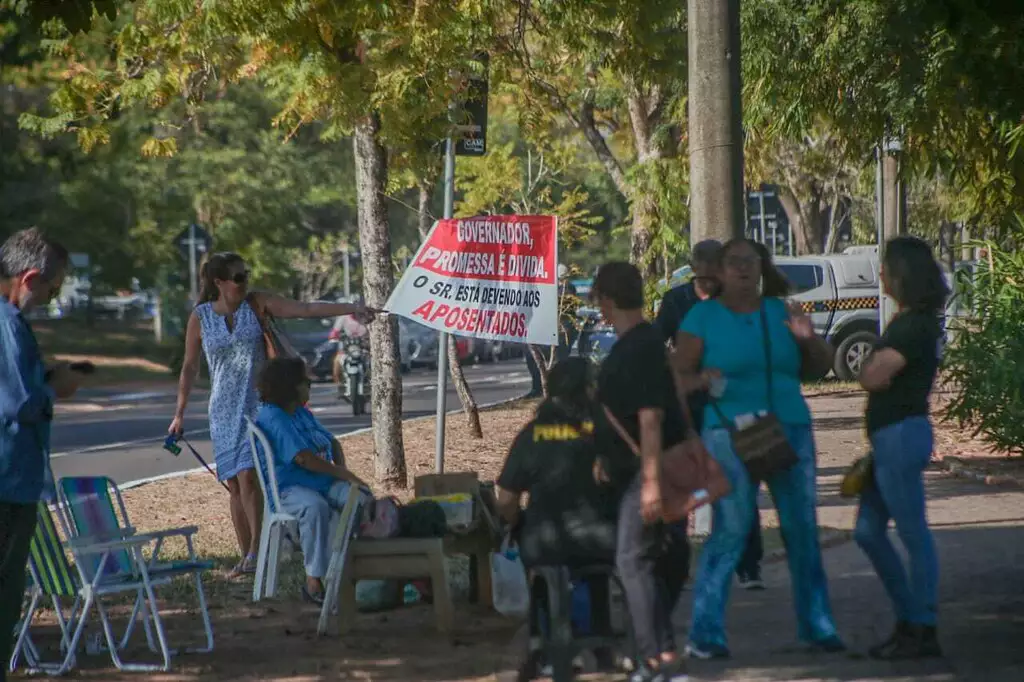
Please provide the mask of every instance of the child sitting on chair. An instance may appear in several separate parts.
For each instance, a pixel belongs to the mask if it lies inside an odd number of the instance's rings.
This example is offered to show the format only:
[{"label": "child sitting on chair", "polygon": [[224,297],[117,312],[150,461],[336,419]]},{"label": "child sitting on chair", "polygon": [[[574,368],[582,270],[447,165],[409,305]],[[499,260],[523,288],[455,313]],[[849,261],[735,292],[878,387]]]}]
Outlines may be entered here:
[{"label": "child sitting on chair", "polygon": [[322,604],[324,595],[323,579],[326,574],[331,554],[332,512],[343,508],[354,485],[365,489],[358,492],[369,497],[369,486],[346,468],[340,444],[317,420],[304,405],[309,401],[310,381],[304,361],[296,358],[275,358],[267,363],[260,376],[258,387],[263,404],[256,419],[256,425],[265,433],[273,451],[273,464],[283,511],[297,517],[306,575],[303,598],[313,603]]}]

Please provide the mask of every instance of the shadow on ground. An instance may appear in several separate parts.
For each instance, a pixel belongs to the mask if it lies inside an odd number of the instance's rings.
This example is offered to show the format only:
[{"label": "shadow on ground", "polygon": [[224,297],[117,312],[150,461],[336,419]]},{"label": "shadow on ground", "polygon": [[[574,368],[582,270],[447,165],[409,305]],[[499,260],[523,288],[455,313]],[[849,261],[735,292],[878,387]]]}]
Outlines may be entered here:
[{"label": "shadow on ground", "polygon": [[[765,566],[768,589],[763,592],[734,591],[729,614],[732,661],[692,663],[692,681],[751,682],[834,681],[1020,682],[1024,665],[1024,590],[1020,589],[1024,563],[1024,526],[1019,519],[998,525],[936,528],[935,535],[942,563],[940,599],[941,636],[947,659],[920,663],[881,663],[862,657],[869,646],[887,635],[893,619],[878,579],[853,542],[825,552],[836,623],[852,652],[841,655],[811,655],[797,648],[786,563]],[[360,615],[354,632],[346,637],[315,635],[317,609],[296,602],[288,587],[286,597],[255,605],[247,601],[248,583],[212,586],[217,649],[214,655],[184,655],[176,659],[172,673],[144,676],[158,682],[273,680],[308,682],[345,679],[420,682],[491,679],[494,672],[512,667],[515,655],[509,645],[516,628],[514,623],[474,605],[458,603],[456,632],[449,638],[435,633],[431,607],[418,605],[384,613]],[[141,679],[137,673],[116,673],[105,656],[82,656],[78,679],[118,682]],[[173,640],[180,643],[199,632],[195,614],[179,611],[168,614],[167,623]],[[683,643],[692,592],[687,591],[678,606],[679,641]],[[37,642],[53,649],[57,644],[55,628],[37,629]]]}]

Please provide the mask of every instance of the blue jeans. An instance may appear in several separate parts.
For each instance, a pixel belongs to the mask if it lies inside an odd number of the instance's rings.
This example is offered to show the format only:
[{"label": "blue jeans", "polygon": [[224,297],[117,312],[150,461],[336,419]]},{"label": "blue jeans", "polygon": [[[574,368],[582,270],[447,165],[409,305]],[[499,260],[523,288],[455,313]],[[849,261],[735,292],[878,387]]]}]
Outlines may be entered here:
[{"label": "blue jeans", "polygon": [[[808,642],[820,641],[838,634],[832,617],[817,531],[815,445],[810,425],[785,425],[785,433],[800,459],[793,467],[770,478],[766,483],[778,513],[790,571],[799,638]],[[733,574],[745,549],[751,528],[757,489],[752,483],[743,464],[733,449],[729,433],[721,428],[704,431],[703,439],[710,453],[721,465],[732,486],[732,493],[714,503],[712,533],[701,554],[695,584],[690,639],[697,646],[727,646],[725,615]]]},{"label": "blue jeans", "polygon": [[[873,481],[861,495],[855,531],[855,540],[871,561],[893,603],[897,618],[902,621],[924,625],[934,625],[936,620],[938,565],[932,534],[927,524],[923,472],[930,460],[933,447],[933,432],[928,417],[913,417],[878,430],[870,437],[873,454]],[[909,556],[910,577],[886,532],[890,518],[894,521],[897,532]]]}]

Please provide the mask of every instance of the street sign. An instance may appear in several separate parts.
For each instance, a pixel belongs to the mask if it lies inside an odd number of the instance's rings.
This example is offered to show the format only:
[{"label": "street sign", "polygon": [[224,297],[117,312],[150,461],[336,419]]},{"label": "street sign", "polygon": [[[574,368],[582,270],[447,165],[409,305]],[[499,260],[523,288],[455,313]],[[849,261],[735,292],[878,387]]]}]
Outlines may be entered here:
[{"label": "street sign", "polygon": [[199,257],[212,249],[212,237],[203,228],[196,224],[187,227],[174,239],[174,243],[178,248],[183,259],[188,260],[191,252],[192,240],[195,240],[195,252]]},{"label": "street sign", "polygon": [[487,75],[489,56],[486,52],[474,55],[474,60],[482,63],[484,68],[483,76],[478,77],[474,76],[467,79],[465,95],[457,121],[456,130],[459,134],[456,138],[455,151],[456,156],[483,156],[486,152],[486,141],[488,110],[488,99],[489,87]]}]

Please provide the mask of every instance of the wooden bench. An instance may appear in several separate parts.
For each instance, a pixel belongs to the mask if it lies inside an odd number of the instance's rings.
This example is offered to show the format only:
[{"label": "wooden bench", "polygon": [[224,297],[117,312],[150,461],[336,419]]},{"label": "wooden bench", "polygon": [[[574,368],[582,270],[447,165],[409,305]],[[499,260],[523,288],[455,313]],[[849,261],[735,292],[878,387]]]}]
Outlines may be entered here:
[{"label": "wooden bench", "polygon": [[454,619],[454,610],[445,563],[444,541],[439,538],[416,539],[412,538],[396,538],[383,540],[356,540],[352,544],[341,580],[339,596],[339,632],[344,634],[350,631],[357,614],[356,593],[356,582],[363,579],[414,579],[430,577],[436,621],[438,631],[446,634],[451,632]]},{"label": "wooden bench", "polygon": [[489,555],[495,544],[490,511],[482,496],[477,475],[471,472],[416,477],[415,486],[417,497],[467,493],[474,495],[476,512],[474,522],[463,532],[450,534],[443,538],[350,539],[357,509],[356,496],[351,496],[341,514],[333,542],[332,560],[325,581],[326,594],[317,633],[324,635],[329,631],[333,605],[337,604],[337,621],[340,635],[350,631],[357,615],[356,582],[367,579],[430,579],[437,627],[441,633],[450,633],[453,625],[454,610],[445,561],[445,555],[469,555],[474,569],[470,584],[475,583],[477,600],[481,605],[492,606],[492,594]]}]

